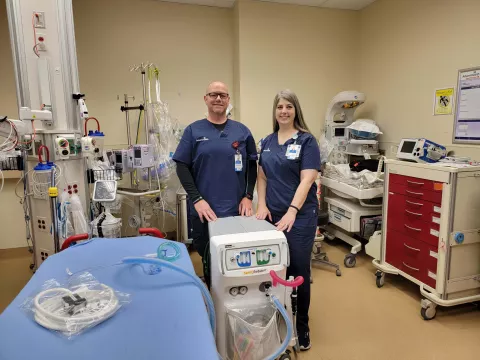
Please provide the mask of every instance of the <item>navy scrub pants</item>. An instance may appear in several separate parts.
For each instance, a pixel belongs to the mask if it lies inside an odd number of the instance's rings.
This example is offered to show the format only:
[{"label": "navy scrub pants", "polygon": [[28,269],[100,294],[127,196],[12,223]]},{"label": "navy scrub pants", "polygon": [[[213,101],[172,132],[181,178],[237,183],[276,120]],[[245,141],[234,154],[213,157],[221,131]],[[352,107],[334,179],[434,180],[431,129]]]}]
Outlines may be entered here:
[{"label": "navy scrub pants", "polygon": [[194,249],[198,252],[202,259],[204,277],[208,288],[210,289],[211,282],[210,273],[210,261],[209,240],[208,221],[204,219],[203,224],[198,216],[191,216],[192,233],[192,237]]},{"label": "navy scrub pants", "polygon": [[[317,229],[316,217],[311,219],[297,219],[294,224],[290,232],[284,232],[288,242],[290,253],[290,265],[287,269],[287,277],[292,276],[296,277],[301,275],[304,279],[304,283],[298,288],[297,309],[297,322],[296,326],[299,334],[310,331],[308,324],[309,320],[310,290],[310,278],[311,270],[310,266],[311,258],[311,253]],[[276,216],[272,214],[273,225],[282,219],[280,216]]]}]

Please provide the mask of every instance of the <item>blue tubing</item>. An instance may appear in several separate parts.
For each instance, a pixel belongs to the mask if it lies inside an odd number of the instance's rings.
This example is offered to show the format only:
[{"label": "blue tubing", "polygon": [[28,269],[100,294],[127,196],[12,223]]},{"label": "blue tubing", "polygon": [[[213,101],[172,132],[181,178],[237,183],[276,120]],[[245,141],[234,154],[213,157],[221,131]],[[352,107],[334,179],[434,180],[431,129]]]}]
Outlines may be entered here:
[{"label": "blue tubing", "polygon": [[214,337],[215,337],[216,333],[216,329],[215,314],[214,308],[213,301],[210,294],[208,290],[202,281],[195,275],[172,263],[171,262],[155,258],[135,257],[126,257],[121,260],[125,264],[149,264],[163,266],[183,274],[192,279],[194,284],[201,290],[209,311],[209,315],[210,323]]},{"label": "blue tubing", "polygon": [[278,358],[285,352],[292,337],[293,330],[292,327],[292,323],[289,318],[287,311],[281,303],[276,296],[272,295],[271,298],[272,299],[274,304],[283,317],[286,323],[287,329],[287,333],[284,340],[279,349],[273,354],[266,358],[266,360],[274,360]]}]

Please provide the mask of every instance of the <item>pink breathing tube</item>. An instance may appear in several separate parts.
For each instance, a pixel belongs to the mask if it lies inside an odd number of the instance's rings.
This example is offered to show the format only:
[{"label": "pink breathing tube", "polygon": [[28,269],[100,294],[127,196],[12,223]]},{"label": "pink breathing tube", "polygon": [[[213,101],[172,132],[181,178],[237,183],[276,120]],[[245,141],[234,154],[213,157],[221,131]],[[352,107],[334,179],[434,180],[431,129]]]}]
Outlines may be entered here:
[{"label": "pink breathing tube", "polygon": [[278,276],[274,270],[270,270],[270,275],[272,278],[272,284],[275,288],[276,287],[278,283],[284,286],[289,287],[295,288],[299,286],[304,283],[304,278],[301,276],[296,277],[293,281],[288,281],[283,279]]}]

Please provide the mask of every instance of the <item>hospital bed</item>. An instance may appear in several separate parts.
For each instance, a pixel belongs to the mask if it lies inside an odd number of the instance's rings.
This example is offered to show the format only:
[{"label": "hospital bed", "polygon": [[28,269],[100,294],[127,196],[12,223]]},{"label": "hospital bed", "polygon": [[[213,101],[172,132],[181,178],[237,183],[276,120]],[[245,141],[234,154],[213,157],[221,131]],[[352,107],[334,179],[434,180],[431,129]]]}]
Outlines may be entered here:
[{"label": "hospital bed", "polygon": [[[0,316],[0,358],[9,360],[42,358],[51,360],[60,359],[146,359],[150,358],[175,359],[217,359],[217,351],[201,291],[183,275],[166,268],[156,275],[148,275],[143,272],[141,267],[128,265],[109,266],[120,262],[122,258],[129,256],[142,256],[155,252],[165,240],[145,236],[132,238],[112,239],[95,239],[80,243],[61,252],[48,257],[24,288]],[[131,302],[111,318],[70,340],[62,337],[40,326],[22,312],[20,306],[24,300],[35,292],[48,280],[54,278],[60,281],[67,279],[67,268],[73,273],[84,270],[89,271],[101,282],[119,291],[131,294]],[[185,245],[177,243],[182,251],[180,257],[175,261],[176,265],[194,274],[194,269]]]}]

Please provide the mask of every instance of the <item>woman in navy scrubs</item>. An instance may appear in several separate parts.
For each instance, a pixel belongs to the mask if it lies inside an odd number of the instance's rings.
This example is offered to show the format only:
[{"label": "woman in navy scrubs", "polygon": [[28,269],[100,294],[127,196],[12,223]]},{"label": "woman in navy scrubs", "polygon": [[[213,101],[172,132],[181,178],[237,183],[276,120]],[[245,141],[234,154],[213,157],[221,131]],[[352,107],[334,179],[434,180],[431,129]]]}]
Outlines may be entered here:
[{"label": "woman in navy scrubs", "polygon": [[284,90],[277,94],[274,100],[273,113],[273,133],[262,139],[257,182],[258,201],[257,218],[262,220],[268,218],[279,230],[284,232],[288,241],[290,253],[290,265],[287,271],[287,276],[302,276],[305,280],[298,290],[298,305],[297,328],[301,350],[307,350],[311,347],[309,334],[308,315],[310,300],[310,261],[312,248],[316,232],[318,207],[316,179],[320,168],[320,153],[317,141],[310,132],[304,120],[300,104],[296,95],[291,90]]}]

